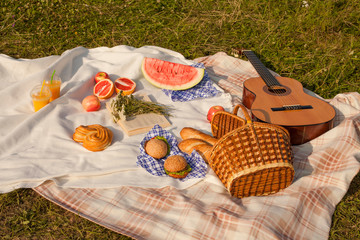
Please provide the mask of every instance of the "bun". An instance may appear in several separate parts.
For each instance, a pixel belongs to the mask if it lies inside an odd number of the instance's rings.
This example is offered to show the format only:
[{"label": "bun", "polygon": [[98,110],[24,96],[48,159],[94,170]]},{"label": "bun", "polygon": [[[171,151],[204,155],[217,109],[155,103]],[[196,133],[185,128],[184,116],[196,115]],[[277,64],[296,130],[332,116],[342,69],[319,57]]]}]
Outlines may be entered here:
[{"label": "bun", "polygon": [[83,142],[85,137],[88,132],[89,134],[90,128],[91,127],[80,125],[82,126],[80,126],[76,128],[72,138],[73,138],[74,141],[81,143]]},{"label": "bun", "polygon": [[189,127],[185,127],[180,131],[180,135],[183,140],[191,138],[194,138],[202,140],[210,144],[211,145],[213,145],[219,140],[215,138],[196,129]]},{"label": "bun", "polygon": [[205,144],[211,146],[211,145],[206,142],[202,140],[193,138],[188,138],[190,139],[186,139],[179,142],[178,146],[181,151],[187,153],[187,154],[191,154],[194,149],[195,146],[201,145]]},{"label": "bun", "polygon": [[209,163],[210,156],[211,154],[212,146],[207,144],[201,144],[203,145],[198,145],[194,147],[194,151],[195,150],[199,153],[206,163]]},{"label": "bun", "polygon": [[107,148],[112,142],[113,134],[111,130],[98,124],[97,124],[85,126],[82,125],[76,128],[72,138],[73,138],[74,141],[84,144],[82,146],[91,151],[101,151]]},{"label": "bun", "polygon": [[[167,174],[172,177],[175,178],[185,178],[191,170],[191,168],[189,168],[188,164],[185,158],[179,155],[172,155],[167,158],[164,163],[164,168]],[[185,170],[189,169],[188,170],[188,171]]]},{"label": "bun", "polygon": [[168,151],[168,146],[166,142],[162,140],[154,138],[152,139],[151,139],[145,143],[145,152],[152,157],[156,159],[160,159],[163,158],[167,155]]},{"label": "bun", "polygon": [[188,154],[190,154],[195,150],[199,153],[206,163],[208,163],[208,159],[210,159],[210,155],[212,147],[213,146],[204,141],[199,139],[190,138],[188,139],[182,140],[178,145],[179,149],[184,152]]}]

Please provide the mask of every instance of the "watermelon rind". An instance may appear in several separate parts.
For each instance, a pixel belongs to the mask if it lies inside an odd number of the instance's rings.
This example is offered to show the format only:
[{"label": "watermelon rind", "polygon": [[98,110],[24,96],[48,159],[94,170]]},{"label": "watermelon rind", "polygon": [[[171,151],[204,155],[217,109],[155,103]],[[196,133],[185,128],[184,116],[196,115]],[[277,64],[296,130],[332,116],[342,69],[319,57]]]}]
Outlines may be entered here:
[{"label": "watermelon rind", "polygon": [[193,87],[199,83],[203,79],[204,73],[204,69],[182,64],[171,62],[166,61],[154,58],[145,57],[142,63],[142,72],[146,80],[155,86],[162,89],[177,90],[185,90]]}]

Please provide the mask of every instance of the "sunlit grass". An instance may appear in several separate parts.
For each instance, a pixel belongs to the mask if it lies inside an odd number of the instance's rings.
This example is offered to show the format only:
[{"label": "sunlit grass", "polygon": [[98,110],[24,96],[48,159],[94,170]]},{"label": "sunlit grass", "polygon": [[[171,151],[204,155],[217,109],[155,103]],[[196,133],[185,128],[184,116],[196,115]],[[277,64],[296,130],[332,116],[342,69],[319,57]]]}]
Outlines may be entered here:
[{"label": "sunlit grass", "polygon": [[[225,1],[205,0],[150,0],[97,1],[93,0],[77,1],[59,0],[19,1],[3,0],[0,4],[0,53],[17,58],[36,58],[60,54],[69,49],[79,46],[90,48],[105,46],[129,45],[135,47],[154,45],[170,49],[179,52],[189,59],[214,54],[220,51],[230,54],[232,47],[241,47],[253,50],[268,67],[283,76],[297,79],[307,88],[326,98],[331,98],[341,92],[360,91],[360,40],[360,4],[358,0],[302,1],[229,0]],[[5,223],[0,229],[0,235],[3,239],[24,238],[48,238],[59,239],[67,237],[93,239],[117,239],[118,235],[64,210],[34,194],[31,190],[18,190],[11,193],[0,195],[0,220]],[[334,215],[334,219],[330,234],[330,239],[353,239],[360,238],[360,226],[356,224],[359,217],[359,176],[354,180],[349,193],[339,205]]]}]

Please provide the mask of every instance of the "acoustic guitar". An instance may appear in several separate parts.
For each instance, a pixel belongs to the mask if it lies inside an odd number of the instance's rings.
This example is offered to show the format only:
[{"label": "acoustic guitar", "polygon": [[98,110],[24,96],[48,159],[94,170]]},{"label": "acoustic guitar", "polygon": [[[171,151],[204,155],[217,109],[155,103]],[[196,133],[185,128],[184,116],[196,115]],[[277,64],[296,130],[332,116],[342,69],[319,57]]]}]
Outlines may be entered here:
[{"label": "acoustic guitar", "polygon": [[333,127],[333,123],[335,115],[335,110],[330,104],[316,97],[310,95],[304,92],[302,84],[298,81],[287,77],[274,77],[270,72],[257,57],[253,51],[249,50],[240,50],[249,60],[256,70],[260,77],[250,78],[244,82],[243,95],[243,105],[251,110],[252,116],[255,120],[282,126],[286,128],[290,133],[291,143],[295,145],[305,143],[321,135]]}]

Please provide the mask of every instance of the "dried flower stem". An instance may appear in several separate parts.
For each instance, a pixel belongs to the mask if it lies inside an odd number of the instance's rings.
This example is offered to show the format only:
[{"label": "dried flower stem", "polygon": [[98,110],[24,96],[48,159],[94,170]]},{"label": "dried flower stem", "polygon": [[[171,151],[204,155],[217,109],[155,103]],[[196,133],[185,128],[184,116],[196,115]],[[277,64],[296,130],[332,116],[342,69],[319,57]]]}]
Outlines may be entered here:
[{"label": "dried flower stem", "polygon": [[116,122],[127,117],[130,117],[142,114],[151,113],[160,114],[166,116],[172,116],[168,112],[169,108],[167,106],[151,102],[141,100],[136,98],[132,95],[122,96],[120,91],[117,97],[112,100],[110,104],[111,108],[111,112],[113,117],[114,122]]}]

